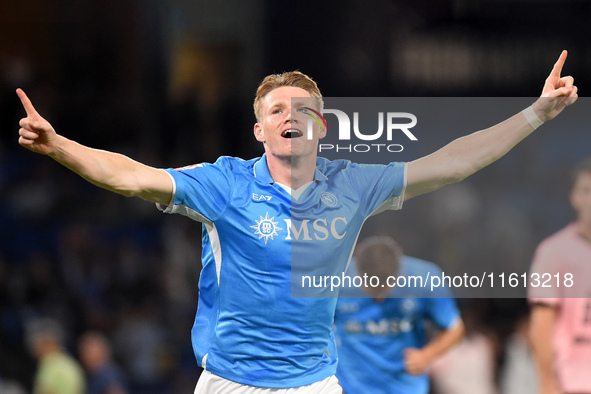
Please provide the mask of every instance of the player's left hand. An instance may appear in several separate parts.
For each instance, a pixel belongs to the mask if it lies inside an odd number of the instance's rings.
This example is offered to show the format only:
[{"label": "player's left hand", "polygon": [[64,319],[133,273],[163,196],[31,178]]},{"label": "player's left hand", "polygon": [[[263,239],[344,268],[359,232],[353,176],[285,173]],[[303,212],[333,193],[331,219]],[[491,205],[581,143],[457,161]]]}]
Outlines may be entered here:
[{"label": "player's left hand", "polygon": [[421,349],[413,348],[405,348],[404,351],[404,360],[405,368],[406,372],[412,375],[419,375],[425,373],[426,369],[430,365],[431,361],[426,352]]},{"label": "player's left hand", "polygon": [[550,120],[557,116],[565,107],[574,103],[578,97],[578,89],[574,84],[574,78],[570,76],[561,77],[562,70],[568,54],[566,50],[564,50],[555,64],[550,74],[546,80],[540,98],[533,105],[535,112],[542,121]]}]

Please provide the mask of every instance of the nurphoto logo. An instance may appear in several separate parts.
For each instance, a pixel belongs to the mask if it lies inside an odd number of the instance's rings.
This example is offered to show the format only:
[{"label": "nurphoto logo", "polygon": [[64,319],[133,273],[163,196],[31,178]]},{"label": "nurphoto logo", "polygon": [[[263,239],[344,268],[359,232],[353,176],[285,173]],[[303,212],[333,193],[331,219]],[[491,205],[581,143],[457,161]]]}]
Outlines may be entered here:
[{"label": "nurphoto logo", "polygon": [[[404,148],[401,143],[392,143],[394,136],[403,135],[411,141],[415,141],[419,139],[409,130],[417,125],[417,118],[414,114],[407,112],[377,112],[377,119],[378,123],[377,130],[360,130],[360,112],[353,112],[353,122],[345,111],[337,109],[323,109],[321,113],[309,107],[301,107],[299,111],[311,117],[307,123],[307,138],[312,139],[312,131],[315,121],[321,129],[328,130],[328,126],[324,115],[329,114],[334,115],[338,124],[338,143],[320,143],[318,147],[319,153],[330,151],[338,152],[342,151],[362,153],[373,152],[402,152]],[[364,112],[363,116],[373,116]]]}]

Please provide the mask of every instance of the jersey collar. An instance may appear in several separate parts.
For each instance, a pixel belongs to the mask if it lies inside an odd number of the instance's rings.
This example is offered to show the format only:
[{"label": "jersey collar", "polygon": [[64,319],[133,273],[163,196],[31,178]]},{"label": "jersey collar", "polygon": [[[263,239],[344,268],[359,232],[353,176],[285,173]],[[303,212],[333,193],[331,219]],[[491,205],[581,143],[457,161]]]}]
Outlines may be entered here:
[{"label": "jersey collar", "polygon": [[[253,170],[255,178],[256,178],[266,183],[273,184],[274,181],[270,174],[266,158],[266,154],[262,154],[264,155],[256,162],[255,162]],[[317,182],[326,181],[328,178],[320,171],[318,167],[315,168],[314,181]]]}]

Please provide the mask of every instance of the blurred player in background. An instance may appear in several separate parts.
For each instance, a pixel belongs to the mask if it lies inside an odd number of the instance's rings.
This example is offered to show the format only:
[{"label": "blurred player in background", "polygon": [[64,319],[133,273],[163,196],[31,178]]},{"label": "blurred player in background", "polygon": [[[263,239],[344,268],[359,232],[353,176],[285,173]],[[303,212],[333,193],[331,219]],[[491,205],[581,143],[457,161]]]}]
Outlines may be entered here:
[{"label": "blurred player in background", "polygon": [[[336,275],[343,274],[364,221],[371,215],[385,209],[400,209],[404,200],[435,190],[448,183],[458,182],[501,157],[544,122],[554,118],[578,97],[573,77],[560,77],[567,54],[564,50],[546,81],[540,99],[523,111],[492,127],[455,140],[429,156],[407,163],[392,163],[388,165],[357,165],[344,160],[330,161],[317,157],[318,143],[328,132],[320,123],[314,124],[311,133],[304,133],[309,116],[301,111],[303,102],[310,103],[306,110],[322,112],[322,96],[315,82],[299,71],[267,76],[257,90],[254,106],[257,122],[254,126],[254,137],[263,144],[265,153],[262,157],[246,161],[231,157],[221,157],[214,164],[202,163],[178,169],[161,170],[139,163],[123,155],[85,147],[56,133],[52,126],[37,112],[23,90],[16,90],[28,115],[20,121],[19,144],[33,151],[49,156],[97,186],[127,196],[136,196],[158,204],[167,213],[180,213],[203,224],[203,269],[200,277],[198,310],[192,333],[193,348],[197,361],[204,369],[196,388],[197,393],[243,393],[267,392],[271,389],[302,393],[340,393],[341,389],[335,377],[337,359],[332,327],[336,304],[336,298],[291,298],[291,269],[294,260]],[[255,392],[253,387],[266,388]]]},{"label": "blurred player in background", "polygon": [[80,360],[88,373],[88,394],[128,394],[123,373],[113,361],[112,356],[111,346],[108,339],[102,333],[90,331],[84,334],[79,340],[78,347]]},{"label": "blurred player in background", "polygon": [[65,351],[63,342],[64,340],[64,330],[56,320],[43,318],[30,322],[26,328],[26,337],[28,345],[32,353],[39,361],[39,365],[34,384],[33,394],[82,394],[86,393],[84,371],[78,362]]},{"label": "blurred player in background", "polygon": [[[342,287],[335,317],[335,329],[339,358],[337,376],[346,394],[380,393],[389,394],[425,394],[429,392],[429,378],[427,371],[432,362],[462,339],[464,330],[459,311],[447,288],[438,288],[439,294],[432,293],[429,288],[417,287],[401,280],[407,285],[402,287]],[[403,255],[400,246],[390,237],[371,237],[360,244],[347,272],[348,277],[363,276],[379,278],[379,284],[387,283],[388,278],[397,277],[402,278],[419,277],[428,281],[427,274],[441,275],[440,269],[433,263]],[[429,340],[427,331],[430,322],[442,331]]]},{"label": "blurred player in background", "polygon": [[[529,293],[531,308],[530,334],[537,367],[540,392],[544,394],[567,393],[591,393],[591,159],[587,159],[579,164],[573,171],[573,184],[570,194],[570,201],[577,214],[576,221],[543,241],[536,250],[531,269]],[[539,275],[539,281],[531,280],[534,274]],[[565,280],[572,279],[572,287]]]}]

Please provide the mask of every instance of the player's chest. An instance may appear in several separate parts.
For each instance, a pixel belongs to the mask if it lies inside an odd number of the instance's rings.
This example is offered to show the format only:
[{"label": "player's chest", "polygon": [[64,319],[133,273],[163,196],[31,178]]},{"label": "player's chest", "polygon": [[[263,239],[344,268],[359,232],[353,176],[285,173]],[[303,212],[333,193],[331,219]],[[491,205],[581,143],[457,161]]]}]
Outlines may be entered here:
[{"label": "player's chest", "polygon": [[267,185],[263,187],[251,184],[247,186],[235,197],[223,216],[224,226],[230,227],[248,237],[253,239],[257,244],[268,245],[272,242],[289,242],[298,241],[312,243],[323,243],[339,241],[346,238],[348,234],[356,233],[365,219],[360,216],[360,202],[357,198],[349,196],[327,187],[312,187],[304,192],[297,200],[289,195],[286,191],[275,185]]},{"label": "player's chest", "polygon": [[337,311],[342,329],[346,332],[350,334],[389,335],[396,335],[406,332],[410,332],[413,328],[415,323],[422,316],[421,311],[421,302],[416,299],[408,298],[406,299],[388,299],[380,304],[374,302],[370,299],[358,300],[358,301],[343,299],[339,300]]}]

